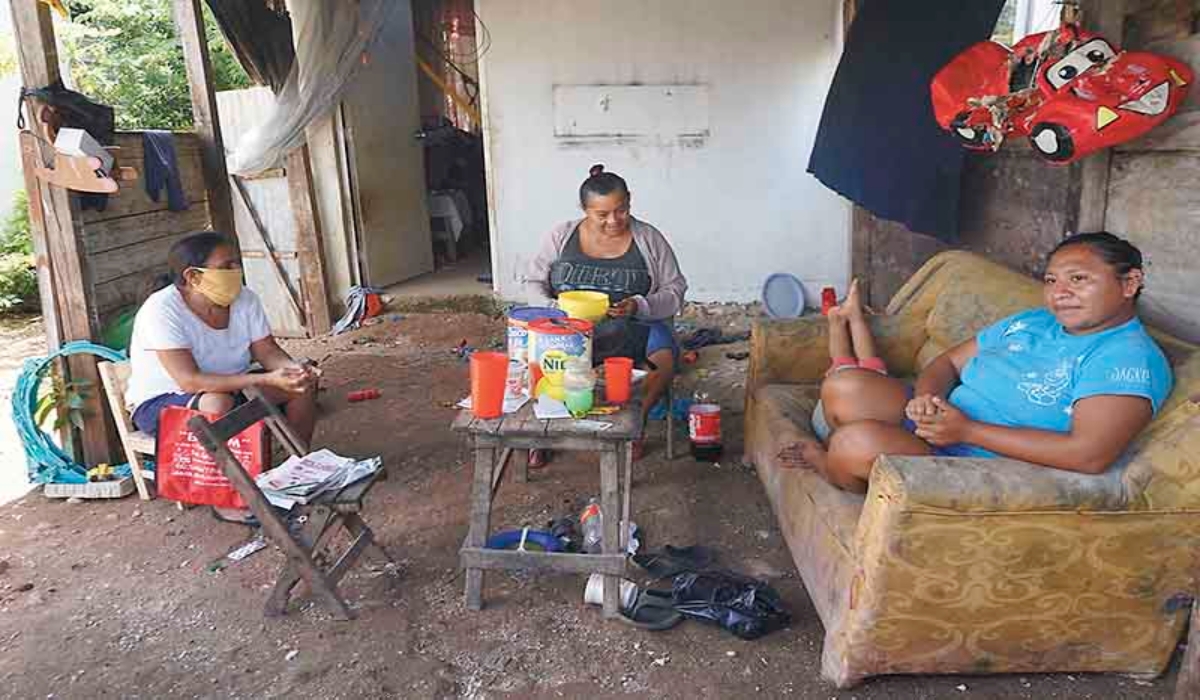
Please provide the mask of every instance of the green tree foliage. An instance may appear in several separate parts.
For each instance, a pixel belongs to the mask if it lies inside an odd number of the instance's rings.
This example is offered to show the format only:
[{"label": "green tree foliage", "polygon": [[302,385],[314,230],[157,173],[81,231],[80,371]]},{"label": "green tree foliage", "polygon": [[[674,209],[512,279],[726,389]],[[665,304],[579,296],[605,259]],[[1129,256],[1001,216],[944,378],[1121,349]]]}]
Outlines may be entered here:
[{"label": "green tree foliage", "polygon": [[0,224],[0,314],[36,311],[38,306],[38,292],[36,270],[34,264],[28,214],[28,201],[24,190],[18,190],[15,194],[9,211]]},{"label": "green tree foliage", "polygon": [[28,208],[28,198],[24,189],[15,191],[10,209],[0,224],[0,254],[10,254],[14,253],[28,255],[32,253],[32,246]]},{"label": "green tree foliage", "polygon": [[[191,103],[186,73],[169,0],[70,0],[71,21],[56,20],[56,28],[62,38],[74,82],[80,92],[115,108],[118,129],[150,129],[186,130],[192,127]],[[250,81],[226,43],[210,13],[205,11],[205,21],[214,81],[217,91],[250,87]]]}]

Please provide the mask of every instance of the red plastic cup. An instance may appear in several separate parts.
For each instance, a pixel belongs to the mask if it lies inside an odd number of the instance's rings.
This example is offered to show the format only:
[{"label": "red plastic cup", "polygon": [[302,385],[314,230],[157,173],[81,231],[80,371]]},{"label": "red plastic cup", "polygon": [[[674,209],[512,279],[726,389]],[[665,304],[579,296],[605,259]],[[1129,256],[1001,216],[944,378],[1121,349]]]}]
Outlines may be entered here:
[{"label": "red plastic cup", "polygon": [[470,357],[470,377],[472,412],[476,417],[486,419],[501,417],[506,386],[509,357],[507,353],[495,352],[474,352]]},{"label": "red plastic cup", "polygon": [[631,392],[633,361],[630,357],[612,357],[604,360],[605,378],[605,393],[607,402],[613,404],[620,404],[629,401],[631,397]]}]

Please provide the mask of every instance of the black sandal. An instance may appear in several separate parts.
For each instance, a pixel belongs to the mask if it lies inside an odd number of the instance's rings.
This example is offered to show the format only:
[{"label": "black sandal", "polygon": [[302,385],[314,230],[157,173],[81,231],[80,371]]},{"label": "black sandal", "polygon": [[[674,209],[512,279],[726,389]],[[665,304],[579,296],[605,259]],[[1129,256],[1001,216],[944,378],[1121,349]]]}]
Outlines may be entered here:
[{"label": "black sandal", "polygon": [[628,625],[651,631],[662,631],[670,629],[682,622],[684,616],[673,608],[673,600],[671,592],[648,589],[638,591],[632,606],[620,611],[619,619]]},{"label": "black sandal", "polygon": [[682,573],[703,571],[711,567],[714,561],[714,554],[709,548],[699,545],[680,547],[665,545],[661,551],[634,555],[632,558],[635,564],[647,571],[655,580],[673,577]]},{"label": "black sandal", "polygon": [[250,510],[227,509],[225,510],[240,512],[246,514],[242,517],[237,517],[220,512],[223,510],[214,506],[210,508],[210,512],[213,518],[221,522],[243,525],[250,527],[259,527],[260,523],[257,518]]}]

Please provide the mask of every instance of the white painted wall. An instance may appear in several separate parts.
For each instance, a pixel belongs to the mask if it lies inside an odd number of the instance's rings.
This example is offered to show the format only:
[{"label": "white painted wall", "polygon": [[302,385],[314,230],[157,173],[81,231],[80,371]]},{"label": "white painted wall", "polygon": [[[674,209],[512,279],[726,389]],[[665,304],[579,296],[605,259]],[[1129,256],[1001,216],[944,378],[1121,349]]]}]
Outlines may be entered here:
[{"label": "white painted wall", "polygon": [[[6,105],[2,114],[9,120],[5,128],[0,129],[0,216],[5,216],[10,209],[15,192],[19,189],[24,189],[17,138],[18,132],[12,125],[16,120],[16,107],[20,94],[21,82],[19,70],[7,75],[0,76],[0,104]],[[0,10],[0,35],[15,50],[15,41],[10,13],[5,10]]]},{"label": "white painted wall", "polygon": [[[792,272],[811,289],[832,283],[844,288],[849,272],[850,205],[805,172],[825,97],[841,49],[840,0],[605,0],[476,0],[477,11],[491,36],[491,47],[482,60],[487,153],[492,206],[493,266],[498,292],[505,298],[520,299],[520,276],[546,230],[578,214],[577,189],[591,164],[602,163],[627,179],[633,192],[633,214],[663,229],[675,248],[690,285],[690,300],[757,300],[763,280],[774,271]],[[553,99],[554,85],[699,84],[707,85],[710,133],[706,138],[647,137],[599,140],[555,138]]]}]

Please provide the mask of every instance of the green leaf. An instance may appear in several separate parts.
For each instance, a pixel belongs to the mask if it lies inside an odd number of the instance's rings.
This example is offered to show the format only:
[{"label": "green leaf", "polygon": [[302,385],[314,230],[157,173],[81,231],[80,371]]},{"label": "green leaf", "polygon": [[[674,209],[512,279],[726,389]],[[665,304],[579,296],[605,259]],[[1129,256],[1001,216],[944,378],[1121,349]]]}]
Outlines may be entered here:
[{"label": "green leaf", "polygon": [[34,424],[40,427],[45,421],[49,414],[57,408],[57,404],[50,395],[41,398],[37,404],[34,415]]}]

